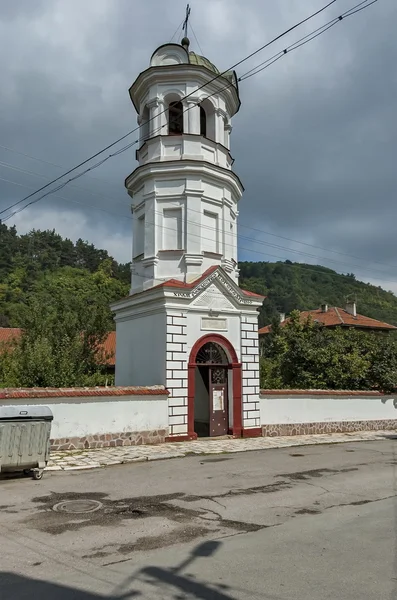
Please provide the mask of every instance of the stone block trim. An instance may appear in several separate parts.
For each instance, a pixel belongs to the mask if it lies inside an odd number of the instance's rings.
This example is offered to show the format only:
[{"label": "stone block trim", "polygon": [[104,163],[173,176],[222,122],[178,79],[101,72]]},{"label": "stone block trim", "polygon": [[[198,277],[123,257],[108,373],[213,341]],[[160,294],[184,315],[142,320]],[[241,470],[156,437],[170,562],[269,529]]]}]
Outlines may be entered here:
[{"label": "stone block trim", "polygon": [[183,433],[187,433],[187,381],[188,377],[187,360],[187,339],[186,332],[187,328],[186,321],[187,323],[186,315],[180,312],[176,312],[167,315],[167,330],[166,359],[166,386],[169,392],[168,416],[168,420],[170,428],[170,435]]},{"label": "stone block trim", "polygon": [[139,396],[152,395],[156,396],[161,395],[168,395],[169,393],[163,385],[145,387],[141,386],[119,387],[121,386],[107,387],[65,388],[5,388],[0,390],[0,400],[4,399],[43,398],[76,397],[114,396],[124,396],[135,395]]},{"label": "stone block trim", "polygon": [[242,316],[241,329],[241,351],[242,373],[242,395],[243,399],[242,410],[242,423],[243,429],[249,429],[260,428],[260,417],[259,394],[260,385],[259,378],[259,351],[258,332],[257,315]]},{"label": "stone block trim", "polygon": [[397,419],[389,420],[348,421],[302,423],[280,424],[274,424],[262,425],[262,435],[266,437],[291,436],[300,435],[323,434],[346,433],[351,432],[370,431],[393,430],[397,429]]},{"label": "stone block trim", "polygon": [[82,437],[51,439],[50,442],[51,450],[56,451],[85,449],[111,447],[143,445],[150,445],[164,443],[168,435],[168,429],[161,430],[132,432],[124,432],[108,434],[101,434],[89,435]]}]

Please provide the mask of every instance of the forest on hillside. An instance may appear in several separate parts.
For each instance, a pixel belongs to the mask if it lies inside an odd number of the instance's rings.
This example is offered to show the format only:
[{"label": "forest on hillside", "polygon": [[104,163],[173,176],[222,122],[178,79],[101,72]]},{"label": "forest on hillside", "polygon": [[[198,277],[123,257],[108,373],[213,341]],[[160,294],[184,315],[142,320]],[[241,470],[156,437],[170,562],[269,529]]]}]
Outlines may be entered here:
[{"label": "forest on hillside", "polygon": [[[23,327],[29,304],[33,299],[44,305],[51,305],[61,297],[66,304],[70,298],[71,307],[77,300],[90,304],[94,302],[105,307],[108,312],[107,326],[109,330],[115,327],[107,304],[129,293],[130,264],[120,264],[103,249],[97,249],[94,245],[80,239],[75,243],[62,237],[54,231],[32,231],[28,234],[18,235],[16,228],[0,224],[0,327]],[[347,298],[356,299],[359,313],[397,325],[397,296],[378,287],[358,281],[352,273],[343,275],[323,266],[287,262],[240,262],[240,286],[266,296],[260,315],[260,327],[270,323],[278,312],[289,314],[293,309],[306,310],[317,308],[323,303],[344,307]]]},{"label": "forest on hillside", "polygon": [[[19,341],[2,347],[0,365],[0,387],[102,385],[112,382],[106,371],[106,359],[101,349],[108,332],[114,328],[114,321],[109,307],[110,303],[128,294],[130,278],[130,265],[118,263],[108,252],[80,239],[74,243],[53,231],[34,231],[19,236],[15,228],[0,224],[0,327],[20,327],[25,332]],[[297,324],[281,334],[269,336],[268,346],[261,363],[262,386],[284,387],[293,381],[296,386],[309,381],[320,387],[339,386],[343,380],[356,390],[358,386],[392,388],[397,380],[397,355],[395,339],[380,340],[362,335],[320,332],[307,326]],[[260,313],[260,326],[272,322],[278,312],[289,313],[295,309],[317,308],[322,302],[342,306],[348,297],[357,299],[359,313],[397,325],[397,296],[378,287],[357,281],[352,274],[342,275],[324,267],[287,262],[273,263],[240,262],[240,283],[241,287],[267,296]],[[323,364],[333,363],[332,369],[318,368],[320,349],[324,356]],[[329,352],[334,358],[329,362]],[[335,356],[340,362],[335,366]]]},{"label": "forest on hillside", "polygon": [[318,308],[324,303],[344,308],[348,299],[356,301],[359,313],[397,326],[397,297],[391,292],[376,286],[356,280],[354,273],[340,274],[326,267],[301,263],[294,263],[287,260],[283,262],[272,263],[268,262],[243,262],[239,263],[240,273],[240,286],[251,291],[266,295],[260,314],[260,326],[270,324],[278,312],[289,314],[293,310],[310,310]]}]

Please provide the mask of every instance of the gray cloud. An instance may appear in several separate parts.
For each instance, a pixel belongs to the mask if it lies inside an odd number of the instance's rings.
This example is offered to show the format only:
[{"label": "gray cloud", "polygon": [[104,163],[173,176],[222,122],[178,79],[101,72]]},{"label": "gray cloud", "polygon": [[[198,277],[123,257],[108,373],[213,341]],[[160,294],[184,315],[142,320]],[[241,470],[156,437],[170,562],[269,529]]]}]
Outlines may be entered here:
[{"label": "gray cloud", "polygon": [[[241,236],[240,257],[256,260],[275,260],[275,256],[322,264],[343,272],[353,271],[363,279],[397,290],[396,182],[397,126],[395,111],[397,93],[395,23],[397,9],[394,0],[383,0],[340,25],[240,85],[242,107],[234,122],[232,146],[236,168],[247,189],[240,206]],[[68,168],[136,126],[136,117],[128,96],[128,88],[139,72],[145,69],[154,48],[170,39],[184,15],[185,1],[177,0],[170,5],[156,0],[138,5],[127,0],[67,0],[39,1],[23,0],[0,5],[0,51],[7,59],[0,64],[3,89],[0,97],[1,125],[1,144]],[[85,189],[67,188],[58,193],[75,203],[51,197],[17,215],[14,220],[22,232],[34,227],[55,227],[64,235],[85,237],[99,246],[107,246],[121,261],[130,259],[130,227],[129,200],[123,188],[124,177],[136,166],[133,148],[76,183]],[[293,23],[324,4],[321,0],[306,1],[304,8],[293,0],[274,2],[223,0],[196,0],[192,3],[192,23],[205,55],[223,70]],[[237,69],[240,75],[291,42],[353,5],[355,0],[340,0],[328,12]],[[50,177],[58,175],[62,170],[0,149],[0,161]],[[0,178],[35,188],[46,181],[42,179],[0,166]],[[0,180],[0,208],[19,199],[31,190]],[[269,236],[268,232],[358,257],[343,256]],[[113,214],[87,208],[84,204],[94,205]],[[192,35],[193,49],[199,50]]]}]

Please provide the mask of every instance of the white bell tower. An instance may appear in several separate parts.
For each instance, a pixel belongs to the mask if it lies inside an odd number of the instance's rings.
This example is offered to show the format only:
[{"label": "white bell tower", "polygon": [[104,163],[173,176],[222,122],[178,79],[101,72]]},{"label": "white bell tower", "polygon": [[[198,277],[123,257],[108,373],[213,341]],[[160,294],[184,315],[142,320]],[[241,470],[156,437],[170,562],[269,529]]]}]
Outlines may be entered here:
[{"label": "white bell tower", "polygon": [[242,183],[232,169],[233,161],[230,152],[231,119],[241,107],[235,72],[222,73],[207,59],[189,50],[189,41],[185,35],[181,44],[166,44],[158,48],[151,57],[150,66],[138,76],[130,89],[130,97],[137,113],[140,130],[140,146],[136,154],[138,165],[125,182],[130,198],[133,217],[133,244],[130,296],[112,304],[116,323],[116,384],[143,386],[161,384],[169,391],[167,431],[170,439],[193,439],[199,435],[212,436],[230,434],[236,437],[260,435],[258,313],[264,297],[239,289],[238,282],[237,232],[238,203],[243,193]]},{"label": "white bell tower", "polygon": [[184,282],[190,282],[215,264],[221,266],[237,283],[238,279],[237,256],[237,205],[243,190],[241,182],[232,169],[233,160],[230,154],[231,119],[240,107],[237,80],[234,71],[220,76],[218,69],[206,59],[189,50],[189,40],[184,38],[181,45],[169,43],[158,48],[151,57],[149,68],[141,73],[130,88],[130,97],[137,112],[141,144],[136,154],[139,165],[126,180],[126,187],[132,200],[133,224],[133,247],[131,293],[150,288],[167,279],[174,278]]}]

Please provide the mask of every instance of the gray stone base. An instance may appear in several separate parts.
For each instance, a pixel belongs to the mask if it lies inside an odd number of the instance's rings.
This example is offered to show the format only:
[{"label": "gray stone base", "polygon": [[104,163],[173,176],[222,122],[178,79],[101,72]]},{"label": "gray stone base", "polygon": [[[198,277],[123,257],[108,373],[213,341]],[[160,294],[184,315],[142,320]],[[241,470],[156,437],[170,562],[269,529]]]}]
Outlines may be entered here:
[{"label": "gray stone base", "polygon": [[317,422],[289,424],[276,424],[262,425],[262,436],[267,437],[322,434],[344,433],[353,432],[370,431],[393,430],[397,429],[397,419],[389,420],[348,421],[332,422]]},{"label": "gray stone base", "polygon": [[144,445],[150,445],[164,443],[168,434],[168,429],[162,430],[147,431],[133,432],[125,432],[109,434],[104,434],[90,435],[82,437],[78,437],[50,439],[51,451],[110,447]]}]

